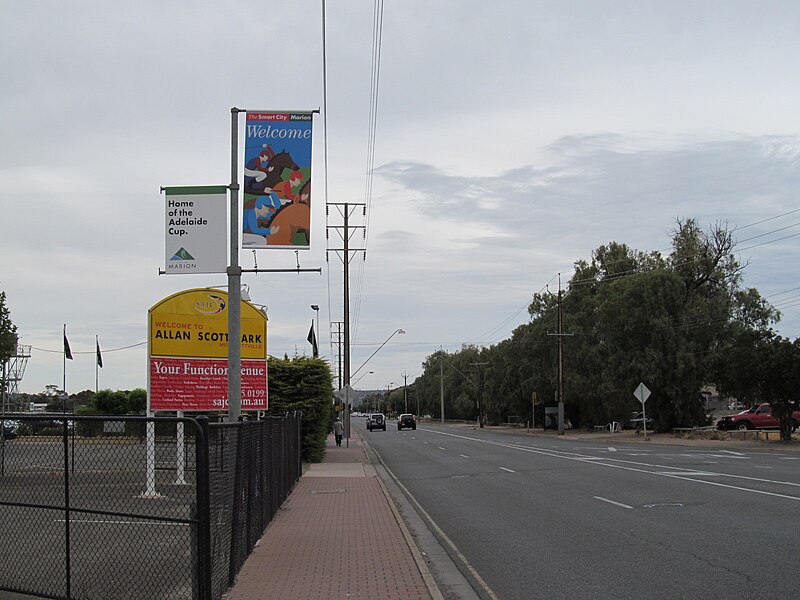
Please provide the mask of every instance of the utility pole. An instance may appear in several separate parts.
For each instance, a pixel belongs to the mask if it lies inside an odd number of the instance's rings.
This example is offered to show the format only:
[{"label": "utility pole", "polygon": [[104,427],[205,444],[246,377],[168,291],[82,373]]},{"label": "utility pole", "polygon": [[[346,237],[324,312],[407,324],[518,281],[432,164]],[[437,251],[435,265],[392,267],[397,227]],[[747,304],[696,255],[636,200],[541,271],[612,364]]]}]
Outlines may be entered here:
[{"label": "utility pole", "polygon": [[[342,248],[329,248],[326,252],[326,261],[330,251],[335,252],[343,262],[343,269],[344,304],[343,309],[344,341],[344,355],[343,388],[350,388],[350,309],[349,267],[352,252],[360,251],[366,253],[365,248],[351,248],[350,244],[353,234],[353,230],[361,230],[364,239],[366,235],[366,227],[362,225],[355,226],[350,224],[349,220],[359,206],[363,207],[363,217],[366,213],[366,203],[327,203],[325,212],[329,214],[331,206],[335,207],[342,219],[343,225],[328,225],[327,237],[331,229],[337,232],[343,244]],[[350,398],[345,396],[344,424],[348,448],[350,436]]]},{"label": "utility pole", "polygon": [[408,413],[407,389],[407,382],[408,376],[407,372],[404,372],[402,376],[403,376],[404,380],[404,413]]},{"label": "utility pole", "polygon": [[342,330],[343,322],[339,321],[340,322],[331,322],[331,326],[335,325],[337,329],[334,333],[333,329],[331,332],[331,336],[336,335],[336,341],[338,352],[337,368],[338,370],[338,388],[341,389],[342,387]]},{"label": "utility pole", "polygon": [[558,275],[559,286],[557,298],[557,321],[558,333],[549,335],[556,335],[558,340],[558,373],[557,390],[558,412],[558,435],[564,435],[564,413],[563,390],[563,347],[562,340],[564,336],[570,336],[574,334],[563,333],[563,317],[562,302],[561,276],[560,272]]},{"label": "utility pole", "polygon": [[483,384],[484,380],[482,367],[491,364],[488,362],[478,362],[474,363],[470,363],[470,366],[476,367],[479,377],[479,400],[478,404],[479,414],[478,418],[479,422],[479,427],[484,429],[483,408]]},{"label": "utility pole", "polygon": [[443,373],[444,355],[442,347],[440,347],[440,408],[441,410],[440,415],[440,420],[443,425],[445,418],[444,403],[444,393],[443,380],[444,378]]}]

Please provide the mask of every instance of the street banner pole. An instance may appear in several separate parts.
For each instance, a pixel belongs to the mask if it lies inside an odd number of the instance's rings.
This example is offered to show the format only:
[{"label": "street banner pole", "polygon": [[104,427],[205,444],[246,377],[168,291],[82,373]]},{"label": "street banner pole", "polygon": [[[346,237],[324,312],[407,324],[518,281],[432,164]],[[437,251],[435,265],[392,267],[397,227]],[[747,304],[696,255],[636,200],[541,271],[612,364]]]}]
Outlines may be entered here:
[{"label": "street banner pole", "polygon": [[227,270],[228,278],[228,297],[229,301],[228,314],[228,422],[238,422],[241,414],[241,270],[239,263],[239,213],[238,154],[238,116],[241,110],[233,106],[231,110],[231,182],[229,187],[230,191],[230,262]]}]

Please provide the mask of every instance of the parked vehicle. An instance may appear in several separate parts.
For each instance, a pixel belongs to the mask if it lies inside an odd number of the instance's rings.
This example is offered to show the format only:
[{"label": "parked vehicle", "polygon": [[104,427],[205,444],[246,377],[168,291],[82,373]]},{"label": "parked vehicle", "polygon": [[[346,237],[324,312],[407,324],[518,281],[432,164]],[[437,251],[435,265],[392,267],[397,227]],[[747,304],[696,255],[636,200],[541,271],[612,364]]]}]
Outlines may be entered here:
[{"label": "parked vehicle", "polygon": [[10,421],[2,421],[2,435],[3,439],[7,440],[11,440],[17,438],[17,422],[8,420]]},{"label": "parked vehicle", "polygon": [[[717,422],[717,429],[724,430],[775,429],[779,429],[780,425],[780,421],[778,417],[772,414],[772,406],[768,403],[763,403],[748,410],[733,415],[724,417]],[[794,432],[800,424],[800,410],[793,410],[791,425],[791,431]]]},{"label": "parked vehicle", "polygon": [[402,430],[404,428],[410,428],[415,431],[416,427],[416,420],[413,414],[401,414],[398,419],[398,425],[397,423],[398,430]]},{"label": "parked vehicle", "polygon": [[386,432],[386,420],[384,415],[380,413],[374,413],[370,414],[367,420],[367,428],[370,432],[374,429],[381,429]]}]

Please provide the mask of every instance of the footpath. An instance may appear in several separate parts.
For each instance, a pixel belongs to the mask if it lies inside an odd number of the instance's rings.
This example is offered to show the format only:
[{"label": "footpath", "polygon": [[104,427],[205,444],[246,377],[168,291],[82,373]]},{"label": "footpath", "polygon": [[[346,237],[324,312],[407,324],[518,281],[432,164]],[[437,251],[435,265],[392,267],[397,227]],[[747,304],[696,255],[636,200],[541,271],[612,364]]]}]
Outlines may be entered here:
[{"label": "footpath", "polygon": [[241,569],[234,585],[223,597],[227,600],[291,600],[328,599],[435,600],[441,597],[429,572],[365,450],[358,432],[351,429],[349,446],[336,447],[333,435],[328,436],[325,461],[309,466]]}]

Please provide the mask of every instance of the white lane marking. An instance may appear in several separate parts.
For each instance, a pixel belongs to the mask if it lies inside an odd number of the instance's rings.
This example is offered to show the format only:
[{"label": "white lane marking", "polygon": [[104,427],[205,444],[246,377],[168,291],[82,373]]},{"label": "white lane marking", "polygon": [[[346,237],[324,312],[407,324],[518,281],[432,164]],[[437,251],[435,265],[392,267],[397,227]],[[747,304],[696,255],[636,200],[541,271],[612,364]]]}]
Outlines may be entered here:
[{"label": "white lane marking", "polygon": [[502,470],[506,471],[510,473],[515,473],[517,472],[513,470],[505,467],[500,466],[499,468]]},{"label": "white lane marking", "polygon": [[798,458],[794,457],[778,457],[778,460],[798,460]]},{"label": "white lane marking", "polygon": [[594,496],[594,498],[607,503],[623,508],[628,509],[632,509],[633,507],[622,503],[598,496]]},{"label": "white lane marking", "polygon": [[765,469],[772,469],[775,467],[769,466],[759,465],[755,465],[754,468]]},{"label": "white lane marking", "polygon": [[707,454],[708,457],[715,458],[740,459],[744,460],[748,460],[750,458],[744,455],[729,455],[711,454]]},{"label": "white lane marking", "polygon": [[468,456],[463,454],[459,454],[459,456],[463,458],[467,458],[467,459],[471,457]]},{"label": "white lane marking", "polygon": [[615,452],[618,450],[614,447],[608,447],[608,451],[611,452]]},{"label": "white lane marking", "polygon": [[444,451],[445,451],[445,448],[443,447],[438,447],[439,450]]},{"label": "white lane marking", "polygon": [[[437,434],[505,448],[514,449],[561,459],[581,462],[606,467],[678,479],[685,481],[768,496],[800,501],[800,497],[753,489],[683,476],[678,472],[656,472],[628,465],[635,465],[643,467],[664,468],[665,465],[656,465],[609,458],[604,461],[596,461],[597,458],[575,453],[502,442],[498,442],[452,433],[433,430],[427,430]],[[718,476],[757,482],[796,487],[800,487],[800,483],[789,482],[722,473],[716,473]],[[681,467],[671,467],[665,466],[680,472]],[[613,464],[615,463],[628,463],[626,464]]]},{"label": "white lane marking", "polygon": [[665,472],[653,472],[658,475],[679,476],[718,476],[721,474],[719,473],[703,471],[689,471],[681,472],[667,471]]}]

